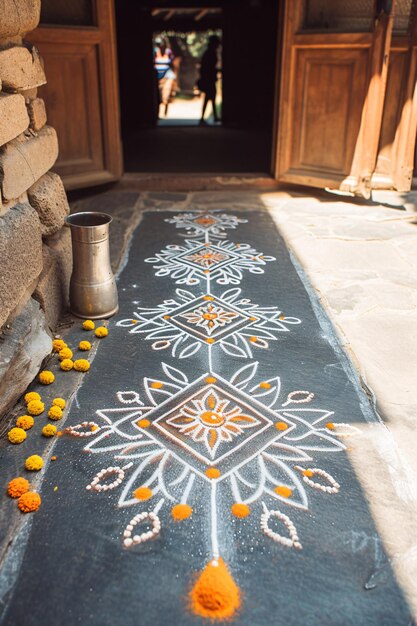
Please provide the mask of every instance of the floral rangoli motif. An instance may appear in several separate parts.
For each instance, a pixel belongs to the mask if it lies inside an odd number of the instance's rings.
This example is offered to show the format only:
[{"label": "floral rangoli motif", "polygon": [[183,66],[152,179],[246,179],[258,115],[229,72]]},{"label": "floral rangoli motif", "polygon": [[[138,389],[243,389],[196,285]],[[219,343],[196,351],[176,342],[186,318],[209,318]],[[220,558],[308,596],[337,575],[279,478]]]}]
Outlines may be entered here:
[{"label": "floral rangoli motif", "polygon": [[[99,409],[96,421],[86,421],[67,429],[67,433],[86,440],[85,450],[112,460],[85,487],[93,493],[120,488],[118,504],[122,507],[136,507],[138,512],[121,531],[121,542],[125,549],[157,539],[170,517],[183,522],[194,514],[195,505],[204,498],[210,502],[210,534],[211,554],[206,568],[226,568],[221,558],[221,534],[217,520],[219,485],[228,493],[231,514],[237,518],[257,515],[259,531],[274,542],[277,549],[301,550],[303,541],[288,513],[280,509],[308,511],[311,489],[326,497],[338,493],[342,487],[331,473],[314,462],[315,454],[333,454],[346,449],[343,439],[359,432],[356,427],[335,420],[334,411],[319,406],[313,390],[292,389],[285,375],[283,383],[290,391],[283,392],[280,373],[268,377],[259,361],[252,360],[255,350],[268,350],[270,342],[282,337],[284,346],[290,330],[301,323],[300,319],[284,312],[277,306],[264,306],[254,303],[243,294],[240,285],[247,273],[264,274],[267,263],[275,260],[247,244],[228,241],[225,232],[247,222],[232,215],[191,212],[174,216],[165,221],[185,230],[187,239],[180,244],[168,245],[154,257],[145,260],[154,267],[156,277],[170,277],[178,285],[197,286],[198,293],[175,287],[171,297],[152,307],[137,306],[130,318],[121,319],[117,325],[150,342],[153,350],[167,350],[174,359],[190,359],[201,351],[207,363],[207,373],[194,379],[180,368],[162,362],[163,375],[143,379],[143,392],[137,388],[117,391],[117,406]],[[226,379],[212,365],[230,357],[245,359],[245,363]],[[219,616],[207,606],[195,609],[199,615],[215,619]],[[142,522],[148,522],[149,530],[140,533],[134,529]],[[221,614],[231,617],[237,606],[236,600],[228,613],[227,606]],[[203,584],[205,569],[196,585]]]}]

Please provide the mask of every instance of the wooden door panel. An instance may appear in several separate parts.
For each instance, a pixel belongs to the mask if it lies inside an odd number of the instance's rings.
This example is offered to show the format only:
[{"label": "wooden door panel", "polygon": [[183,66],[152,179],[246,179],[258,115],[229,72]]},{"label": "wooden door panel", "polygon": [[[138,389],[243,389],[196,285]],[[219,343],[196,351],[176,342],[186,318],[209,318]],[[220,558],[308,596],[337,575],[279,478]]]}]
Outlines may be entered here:
[{"label": "wooden door panel", "polygon": [[[47,85],[38,92],[45,99],[49,123],[57,129],[60,149],[55,169],[61,176],[67,189],[79,188],[117,180],[122,174],[122,155],[120,133],[119,103],[115,33],[114,0],[89,0],[70,6],[64,3],[58,6],[54,0],[43,0],[43,14],[48,24],[42,25],[27,37],[39,50],[45,62]],[[64,26],[52,23],[61,19]],[[76,7],[90,11],[75,11]]]},{"label": "wooden door panel", "polygon": [[367,59],[366,51],[360,50],[347,51],[333,50],[312,50],[298,49],[296,62],[297,72],[294,94],[293,142],[292,140],[289,176],[292,170],[298,170],[298,176],[303,169],[307,173],[319,172],[321,176],[326,175],[330,177],[346,175],[349,171],[355,145],[354,139],[358,132],[360,123],[360,110],[364,99],[365,76],[363,69]]},{"label": "wooden door panel", "polygon": [[97,53],[95,45],[43,43],[42,50],[48,82],[40,91],[40,95],[47,101],[49,123],[57,129],[59,134],[59,157],[54,169],[63,177],[74,175],[79,171],[90,172],[103,169],[103,146],[100,119],[100,97],[97,77],[98,73]]}]

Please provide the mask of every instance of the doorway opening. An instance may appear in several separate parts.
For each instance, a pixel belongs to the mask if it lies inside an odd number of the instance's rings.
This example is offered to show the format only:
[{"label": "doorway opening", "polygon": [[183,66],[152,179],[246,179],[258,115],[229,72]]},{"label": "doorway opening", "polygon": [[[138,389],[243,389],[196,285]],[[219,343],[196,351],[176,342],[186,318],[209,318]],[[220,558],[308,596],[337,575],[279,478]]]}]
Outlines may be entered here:
[{"label": "doorway opening", "polygon": [[[119,0],[116,5],[122,137],[126,172],[161,173],[270,174],[276,90],[276,72],[278,64],[278,3],[274,0],[207,0],[204,6],[197,2],[185,1],[144,0],[132,3],[128,0]],[[217,38],[215,96],[209,100],[201,123],[204,100],[209,90],[203,79],[204,58],[211,41]],[[165,94],[156,77],[155,54],[162,40],[163,44],[162,56],[158,50],[161,67],[165,60],[171,81],[168,89],[165,79]],[[217,115],[213,116],[213,98]]]},{"label": "doorway opening", "polygon": [[[206,31],[177,32],[173,31],[156,31],[153,35],[154,69],[161,77],[158,92],[158,126],[189,126],[221,124],[222,90],[221,70],[222,66],[221,44],[222,38],[222,29],[211,29]],[[211,74],[212,99],[207,99],[207,104],[204,108],[205,99],[204,85],[201,81],[202,63],[203,58],[207,59],[204,66]],[[210,48],[213,53],[204,55]],[[165,54],[161,54],[161,48]]]}]

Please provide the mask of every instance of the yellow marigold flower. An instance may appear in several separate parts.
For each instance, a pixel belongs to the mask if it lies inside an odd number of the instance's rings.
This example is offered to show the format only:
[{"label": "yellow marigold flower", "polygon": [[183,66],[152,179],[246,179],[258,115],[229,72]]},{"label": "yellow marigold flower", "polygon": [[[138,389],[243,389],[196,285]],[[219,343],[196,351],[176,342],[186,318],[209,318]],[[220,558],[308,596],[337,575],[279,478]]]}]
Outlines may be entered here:
[{"label": "yellow marigold flower", "polygon": [[50,371],[49,370],[45,370],[39,373],[39,381],[41,384],[48,385],[54,382],[55,378],[54,374]]},{"label": "yellow marigold flower", "polygon": [[90,368],[90,363],[85,359],[78,359],[74,361],[74,368],[76,371],[85,372],[89,370]]},{"label": "yellow marigold flower", "polygon": [[34,416],[39,415],[43,412],[45,408],[44,403],[38,400],[31,400],[27,405],[27,411],[30,415]]},{"label": "yellow marigold flower", "polygon": [[70,371],[73,367],[73,361],[70,359],[64,359],[60,364],[60,368],[64,371]]},{"label": "yellow marigold flower", "polygon": [[55,405],[54,405],[49,409],[48,414],[49,418],[55,420],[59,420],[63,417],[63,412],[61,408]]},{"label": "yellow marigold flower", "polygon": [[33,427],[34,423],[34,418],[28,415],[23,415],[18,418],[16,422],[16,426],[20,428],[22,428],[26,431]]},{"label": "yellow marigold flower", "polygon": [[73,355],[73,353],[71,349],[67,347],[65,347],[61,350],[60,350],[58,354],[59,358],[61,361],[65,359],[72,359]]},{"label": "yellow marigold flower", "polygon": [[108,329],[102,325],[95,330],[95,336],[101,338],[106,337],[108,334]]},{"label": "yellow marigold flower", "polygon": [[28,457],[25,462],[25,468],[30,471],[36,471],[40,470],[43,466],[43,459],[38,455],[33,455],[29,457]]},{"label": "yellow marigold flower", "polygon": [[91,349],[91,343],[87,341],[81,341],[78,346],[80,350],[85,351],[87,351]]},{"label": "yellow marigold flower", "polygon": [[52,399],[52,405],[57,406],[62,409],[64,409],[66,405],[66,403],[65,399],[59,397]]},{"label": "yellow marigold flower", "polygon": [[57,428],[52,424],[48,424],[44,426],[42,430],[42,435],[46,437],[53,437],[55,434],[56,436]]},{"label": "yellow marigold flower", "polygon": [[58,352],[67,346],[67,345],[64,340],[60,339],[57,339],[53,340],[53,351]]},{"label": "yellow marigold flower", "polygon": [[95,323],[91,320],[85,320],[82,325],[83,329],[86,330],[91,331],[89,330],[94,330],[95,326]]},{"label": "yellow marigold flower", "polygon": [[41,498],[38,493],[32,492],[27,492],[20,496],[18,502],[18,506],[21,511],[25,513],[37,511],[40,506],[41,502]]},{"label": "yellow marigold flower", "polygon": [[26,434],[25,429],[17,427],[13,427],[8,433],[8,438],[11,443],[15,444],[19,444],[23,442],[26,438]]},{"label": "yellow marigold flower", "polygon": [[17,498],[29,491],[30,485],[28,480],[22,477],[18,477],[11,480],[8,484],[8,495],[13,498]]},{"label": "yellow marigold flower", "polygon": [[35,392],[29,392],[25,394],[24,399],[26,403],[28,403],[33,400],[36,400],[41,401],[41,397],[39,393]]}]

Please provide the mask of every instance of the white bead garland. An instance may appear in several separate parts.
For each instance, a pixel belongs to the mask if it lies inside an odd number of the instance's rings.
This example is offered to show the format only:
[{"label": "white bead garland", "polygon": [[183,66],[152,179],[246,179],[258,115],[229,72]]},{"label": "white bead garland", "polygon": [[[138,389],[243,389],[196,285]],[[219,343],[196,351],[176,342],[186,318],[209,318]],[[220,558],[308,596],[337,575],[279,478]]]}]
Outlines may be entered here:
[{"label": "white bead garland", "polygon": [[[121,484],[124,479],[125,475],[125,470],[132,466],[132,463],[130,463],[122,468],[118,466],[110,467],[105,468],[98,472],[89,485],[85,486],[87,490],[93,490],[97,492],[111,490],[117,487]],[[117,478],[113,482],[106,484],[100,484],[102,480],[113,474],[117,474]]]},{"label": "white bead garland", "polygon": [[[70,426],[65,429],[65,433],[66,433],[75,437],[80,437],[80,438],[93,436],[99,432],[101,428],[98,424],[92,421],[85,421],[75,426]],[[90,431],[81,431],[80,428],[90,428]],[[91,430],[92,427],[95,430]]]},{"label": "white bead garland", "polygon": [[[284,407],[291,403],[297,404],[301,404],[308,403],[312,401],[315,395],[313,392],[302,390],[297,390],[289,393],[286,401],[282,406]],[[304,393],[304,397],[295,400],[295,396],[299,395]]]},{"label": "white bead garland", "polygon": [[[338,493],[340,489],[340,485],[336,481],[330,474],[323,470],[319,468],[308,468],[308,470],[299,466],[295,466],[295,470],[296,469],[303,473],[303,481],[311,487],[317,490],[322,491],[329,494]],[[327,480],[330,484],[328,485],[324,485],[311,480],[310,477],[306,476],[305,473],[307,471],[311,472],[314,475],[320,476]]]},{"label": "white bead garland", "polygon": [[[298,550],[302,549],[302,544],[300,543],[296,528],[290,518],[286,515],[277,510],[270,511],[266,508],[261,515],[261,528],[265,535],[272,539],[274,541],[290,548],[293,547]],[[274,531],[269,527],[268,522],[271,517],[275,517],[284,524],[290,537],[286,537]]]},{"label": "white bead garland", "polygon": [[[124,546],[128,548],[137,544],[143,543],[155,537],[160,533],[161,527],[161,523],[159,517],[153,512],[143,512],[133,517],[127,526],[123,534],[124,540],[123,539]],[[132,532],[137,524],[138,524],[148,519],[152,524],[151,530],[146,531],[139,535],[134,535],[132,538]]]}]

